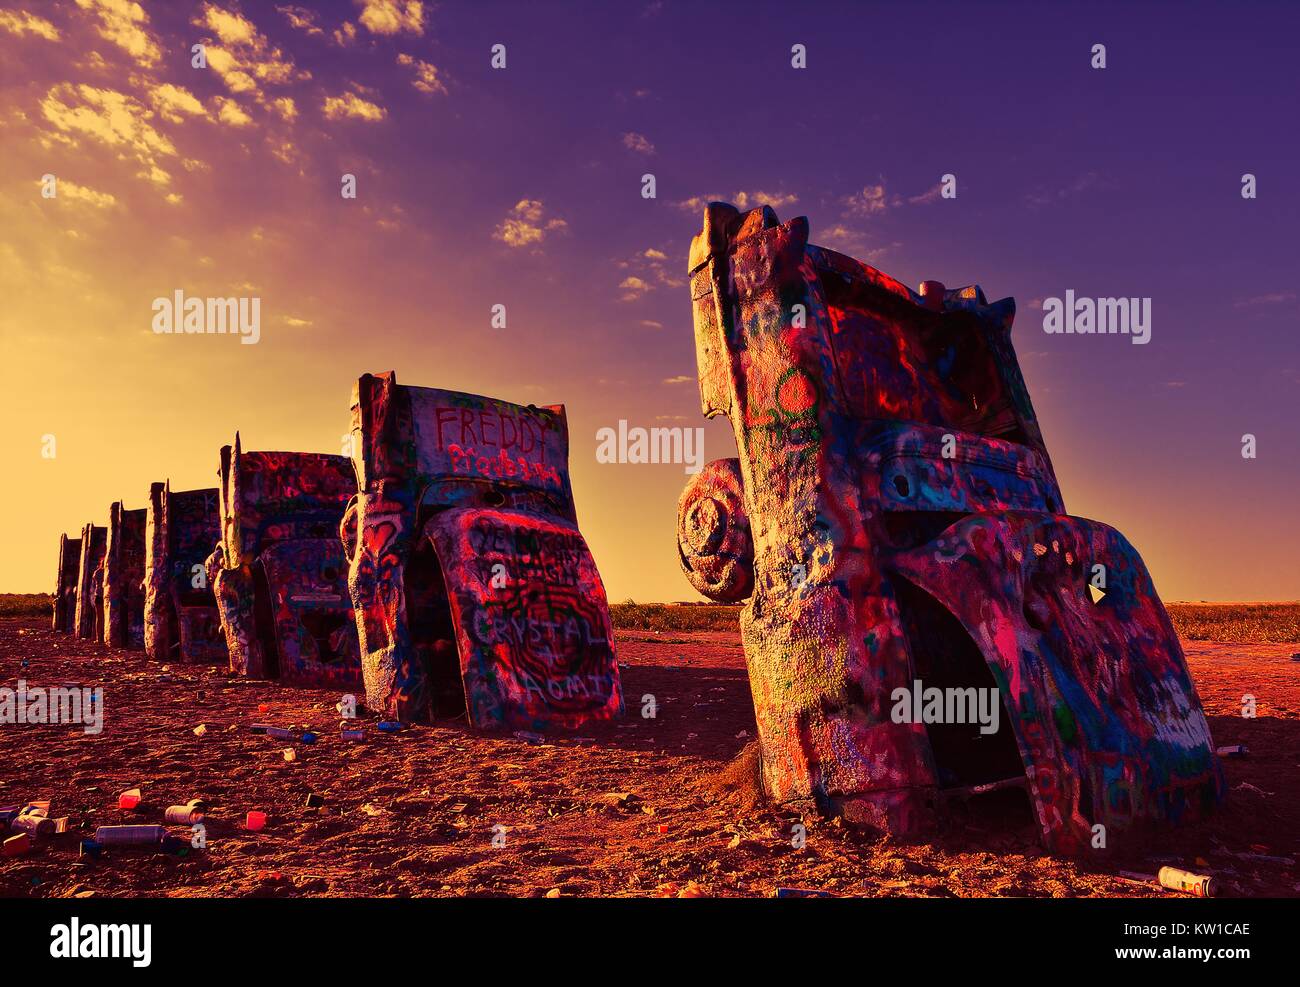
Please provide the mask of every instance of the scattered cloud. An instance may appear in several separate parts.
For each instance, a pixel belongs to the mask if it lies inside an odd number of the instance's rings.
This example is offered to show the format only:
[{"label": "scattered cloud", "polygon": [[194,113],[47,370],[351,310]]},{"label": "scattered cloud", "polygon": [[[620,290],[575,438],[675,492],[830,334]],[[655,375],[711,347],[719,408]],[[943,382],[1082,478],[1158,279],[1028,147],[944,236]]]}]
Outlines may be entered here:
[{"label": "scattered cloud", "polygon": [[637,153],[648,155],[653,155],[655,152],[655,146],[643,135],[633,132],[628,132],[623,135],[622,142],[626,148]]},{"label": "scattered cloud", "polygon": [[1106,183],[1104,179],[1099,173],[1090,171],[1062,185],[1054,186],[1037,186],[1025,195],[1025,200],[1028,205],[1035,207],[1041,207],[1075,197],[1095,188],[1105,187]]},{"label": "scattered cloud", "polygon": [[680,375],[664,379],[663,383],[667,385],[674,385],[678,384],[696,382],[698,378],[694,375]]},{"label": "scattered cloud", "polygon": [[252,118],[235,100],[222,96],[216,96],[215,101],[218,108],[217,118],[222,122],[235,127],[244,127],[252,124]]},{"label": "scattered cloud", "polygon": [[230,11],[206,2],[192,21],[193,25],[210,31],[217,42],[205,41],[205,54],[208,66],[218,74],[229,91],[236,94],[251,94],[259,104],[265,101],[262,87],[268,85],[284,85],[296,80],[311,79],[310,72],[297,69],[292,59],[276,46],[247,18],[237,11]]},{"label": "scattered cloud", "polygon": [[105,209],[113,207],[117,202],[116,197],[109,193],[101,192],[86,186],[79,185],[71,181],[64,179],[57,183],[56,201],[61,201],[86,204],[99,209]]},{"label": "scattered cloud", "polygon": [[1240,300],[1235,303],[1234,307],[1239,308],[1283,305],[1296,302],[1297,294],[1292,291],[1282,291],[1263,294]]},{"label": "scattered cloud", "polygon": [[146,67],[154,65],[160,57],[160,46],[144,26],[148,23],[148,17],[141,5],[131,0],[76,0],[78,6],[97,15],[97,29],[99,34],[125,51],[137,62]]},{"label": "scattered cloud", "polygon": [[148,97],[153,107],[162,119],[171,123],[181,123],[188,117],[208,115],[202,104],[188,89],[168,83],[164,83],[154,87],[148,91]]},{"label": "scattered cloud", "polygon": [[271,108],[284,120],[290,122],[297,118],[298,112],[295,101],[290,97],[285,96],[276,98],[271,101]]},{"label": "scattered cloud", "polygon": [[412,33],[418,35],[423,34],[424,18],[423,3],[417,0],[356,0],[356,5],[362,9],[357,20],[372,34],[392,36],[401,33]]},{"label": "scattered cloud", "polygon": [[355,24],[345,21],[340,27],[332,32],[333,42],[340,47],[346,47],[355,42],[357,35],[357,30]]},{"label": "scattered cloud", "polygon": [[323,104],[324,117],[329,120],[336,120],[348,118],[359,119],[373,122],[383,120],[387,115],[387,110],[381,106],[362,98],[351,92],[346,92],[336,97],[326,97]]},{"label": "scattered cloud", "polygon": [[[883,181],[876,184],[865,186],[860,190],[846,197],[842,201],[850,214],[858,216],[871,216],[886,211],[891,204],[888,198]],[[899,204],[896,199],[894,204]]]},{"label": "scattered cloud", "polygon": [[523,199],[514,206],[493,233],[493,238],[498,240],[513,248],[539,245],[550,234],[564,231],[567,227],[566,221],[559,218],[544,219],[545,208],[541,200]]},{"label": "scattered cloud", "polygon": [[59,31],[50,21],[26,11],[0,11],[0,30],[17,35],[30,34],[52,41],[57,41],[60,36]]},{"label": "scattered cloud", "polygon": [[623,301],[628,302],[636,301],[647,293],[660,287],[680,288],[686,284],[685,277],[671,274],[667,268],[668,254],[662,249],[648,248],[620,262],[616,266],[624,275],[618,286]]},{"label": "scattered cloud", "polygon": [[415,72],[415,77],[412,82],[413,87],[418,91],[428,94],[447,94],[447,89],[443,82],[439,79],[437,67],[420,59],[404,53],[399,53],[396,60],[399,65],[413,68]]},{"label": "scattered cloud", "polygon": [[796,194],[738,191],[729,196],[719,195],[698,195],[676,203],[677,207],[690,212],[701,212],[708,203],[718,201],[727,202],[744,211],[766,204],[776,210],[797,203],[798,198]]},{"label": "scattered cloud", "polygon": [[292,27],[311,36],[321,36],[325,33],[319,25],[317,12],[298,5],[276,6],[277,12],[281,13]]},{"label": "scattered cloud", "polygon": [[133,158],[143,167],[139,175],[159,185],[166,185],[171,177],[158,165],[160,159],[177,155],[176,149],[169,139],[150,123],[152,112],[136,99],[123,93],[82,84],[75,86],[65,82],[52,87],[41,103],[42,115],[56,129],[48,135],[53,139],[72,147],[78,147],[78,138],[85,137],[114,149],[122,158]]}]

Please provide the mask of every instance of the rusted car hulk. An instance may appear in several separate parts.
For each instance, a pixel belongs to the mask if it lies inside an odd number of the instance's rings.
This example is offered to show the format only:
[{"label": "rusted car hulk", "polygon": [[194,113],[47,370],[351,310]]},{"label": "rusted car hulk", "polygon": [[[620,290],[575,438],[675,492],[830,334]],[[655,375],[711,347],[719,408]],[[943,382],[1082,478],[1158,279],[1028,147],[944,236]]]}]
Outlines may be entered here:
[{"label": "rusted car hulk", "polygon": [[356,624],[347,589],[347,562],[336,537],[344,509],[356,486],[350,461],[344,456],[288,452],[242,452],[238,433],[234,445],[221,448],[220,504],[222,535],[215,565],[215,589],[232,670],[253,678],[277,678],[288,684],[359,690],[361,683]]},{"label": "rusted car hulk", "polygon": [[103,567],[104,643],[139,650],[144,648],[144,617],[145,509],[125,510],[122,502],[115,502],[110,509],[110,520],[107,532]]},{"label": "rusted car hulk", "polygon": [[[855,259],[809,243],[806,218],[780,224],[770,207],[746,212],[714,202],[691,246],[689,267],[702,407],[705,416],[726,415],[733,425],[740,459],[712,464],[692,480],[679,503],[679,549],[686,574],[700,591],[717,600],[750,599],[740,614],[768,792],[779,802],[809,804],[903,833],[928,826],[954,797],[1026,788],[1047,847],[1068,853],[1088,848],[1097,823],[1110,831],[1195,818],[1219,801],[1224,786],[1207,724],[1174,630],[1140,556],[1121,534],[1104,524],[1068,515],[1010,340],[1014,300],[988,304],[977,286],[952,291],[927,281],[918,293]],[[920,693],[996,686],[1003,727],[990,735],[946,716],[917,716]]]},{"label": "rusted car hulk", "polygon": [[146,520],[145,587],[145,649],[151,660],[226,664],[228,657],[215,595],[205,568],[206,560],[220,540],[221,529],[217,487],[173,492],[168,481],[151,484]]},{"label": "rusted car hulk", "polygon": [[76,604],[80,558],[81,542],[79,538],[69,538],[66,533],[60,535],[59,557],[56,587],[54,597],[52,626],[55,631],[66,633],[74,633],[76,629]]},{"label": "rusted car hulk", "polygon": [[101,642],[103,635],[102,568],[107,536],[107,527],[86,523],[82,532],[74,621],[76,637]]},{"label": "rusted car hulk", "polygon": [[461,392],[398,385],[393,372],[360,377],[352,401],[352,441],[358,490],[341,531],[350,560],[349,582],[358,618],[368,707],[408,722],[463,715],[474,728],[534,731],[568,727],[622,715],[623,703],[606,596],[596,565],[578,528],[568,469],[568,433],[564,406],[529,407]]}]

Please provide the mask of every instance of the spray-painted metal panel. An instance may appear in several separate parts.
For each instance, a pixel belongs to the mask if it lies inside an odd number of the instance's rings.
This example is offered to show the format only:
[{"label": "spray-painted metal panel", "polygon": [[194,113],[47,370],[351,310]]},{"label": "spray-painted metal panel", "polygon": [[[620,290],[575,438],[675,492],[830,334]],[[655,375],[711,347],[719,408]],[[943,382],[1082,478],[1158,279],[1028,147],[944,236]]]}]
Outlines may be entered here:
[{"label": "spray-painted metal panel", "polygon": [[53,608],[53,630],[65,633],[73,633],[76,628],[76,601],[80,564],[81,542],[79,538],[69,538],[66,533],[60,535],[59,558]]},{"label": "spray-painted metal panel", "polygon": [[[1069,517],[1010,341],[1014,301],[988,303],[976,285],[951,291],[927,281],[918,292],[852,258],[809,244],[806,218],[782,224],[767,206],[744,214],[718,202],[706,208],[703,232],[692,242],[689,266],[702,410],[731,420],[740,456],[709,467],[689,484],[679,506],[679,554],[688,577],[701,592],[720,600],[750,599],[740,615],[768,790],[778,801],[810,803],[904,833],[933,824],[944,791],[1021,776],[1051,848],[1077,850],[1093,823],[1114,827],[1191,819],[1219,800],[1223,784],[1205,720],[1167,616],[1136,551],[1108,527]],[[901,701],[927,686],[997,691],[1003,729],[987,739],[960,723],[918,721]],[[1084,605],[1078,574],[1084,564],[1109,566],[1120,595],[1105,606]]]},{"label": "spray-painted metal panel", "polygon": [[145,649],[151,659],[160,661],[177,660],[193,663],[227,663],[227,651],[211,577],[204,564],[220,540],[220,514],[217,488],[172,491],[169,483],[153,483],[151,487],[146,519],[145,598]]},{"label": "spray-painted metal panel", "polygon": [[416,721],[460,713],[475,727],[543,730],[621,715],[622,699],[603,584],[577,525],[568,467],[568,430],[563,406],[523,406],[466,393],[398,385],[393,373],[362,376],[353,395],[353,450],[359,489],[342,530],[350,561],[349,585],[357,612],[368,706],[389,716]]},{"label": "spray-painted metal panel", "polygon": [[110,521],[107,533],[103,572],[103,584],[105,643],[138,650],[144,649],[144,582],[146,509],[125,510],[122,502],[115,502],[110,509]]},{"label": "spray-painted metal panel", "polygon": [[216,594],[232,670],[255,678],[280,678],[302,685],[357,687],[361,680],[355,622],[347,618],[346,564],[336,534],[355,484],[351,462],[344,456],[286,452],[243,452],[238,434],[234,446],[221,449],[221,543],[214,565]]},{"label": "spray-painted metal panel", "polygon": [[103,635],[102,569],[107,536],[107,527],[87,523],[82,531],[74,623],[76,636],[84,639],[100,641]]}]

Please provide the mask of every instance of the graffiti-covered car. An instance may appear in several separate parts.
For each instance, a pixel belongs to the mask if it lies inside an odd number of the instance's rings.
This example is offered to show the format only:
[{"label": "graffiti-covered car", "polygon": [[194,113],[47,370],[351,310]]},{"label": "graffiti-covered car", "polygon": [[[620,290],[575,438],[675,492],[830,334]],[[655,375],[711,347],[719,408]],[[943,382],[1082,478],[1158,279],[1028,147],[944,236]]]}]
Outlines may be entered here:
[{"label": "graffiti-covered car", "polygon": [[[702,411],[731,420],[740,458],[711,464],[691,481],[679,504],[679,554],[688,577],[703,594],[732,603],[746,598],[741,627],[758,724],[765,787],[780,802],[808,804],[901,832],[929,826],[953,798],[1027,792],[1047,847],[1068,852],[1088,847],[1096,824],[1112,829],[1195,819],[1221,799],[1223,783],[1207,723],[1173,628],[1140,555],[1118,530],[1068,513],[1010,340],[1014,300],[989,303],[976,285],[951,291],[927,281],[918,292],[848,256],[811,244],[805,217],[781,224],[768,206],[746,212],[714,202],[691,246],[689,267]],[[992,697],[980,716],[959,715],[976,697]]]},{"label": "graffiti-covered car", "polygon": [[105,547],[103,573],[104,643],[139,650],[144,649],[144,589],[146,509],[126,510],[121,501],[111,504]]},{"label": "graffiti-covered car", "polygon": [[87,523],[82,530],[74,620],[76,637],[102,642],[103,632],[102,568],[107,537],[107,527]]},{"label": "graffiti-covered car", "polygon": [[360,377],[351,403],[353,451],[358,490],[342,531],[350,560],[350,586],[358,617],[368,706],[387,715],[416,721],[464,715],[475,728],[531,730],[567,728],[620,715],[623,706],[606,595],[594,561],[579,530],[568,469],[568,426],[563,406],[534,407],[448,390],[400,385],[392,372]]},{"label": "graffiti-covered car", "polygon": [[72,634],[76,629],[76,605],[80,559],[81,542],[79,538],[70,538],[64,532],[60,537],[57,577],[53,606],[52,628],[56,631]]},{"label": "graffiti-covered car", "polygon": [[173,492],[168,481],[151,484],[145,527],[145,650],[151,659],[159,661],[178,660],[191,663],[227,663],[227,651],[215,595],[204,566],[207,559],[219,542],[221,527],[217,487]]},{"label": "graffiti-covered car", "polygon": [[232,671],[254,678],[277,678],[288,684],[357,690],[361,684],[356,624],[347,590],[347,562],[337,535],[346,504],[357,488],[350,460],[343,456],[311,453],[242,451],[238,433],[233,446],[222,447],[220,499],[221,533],[215,588]]}]

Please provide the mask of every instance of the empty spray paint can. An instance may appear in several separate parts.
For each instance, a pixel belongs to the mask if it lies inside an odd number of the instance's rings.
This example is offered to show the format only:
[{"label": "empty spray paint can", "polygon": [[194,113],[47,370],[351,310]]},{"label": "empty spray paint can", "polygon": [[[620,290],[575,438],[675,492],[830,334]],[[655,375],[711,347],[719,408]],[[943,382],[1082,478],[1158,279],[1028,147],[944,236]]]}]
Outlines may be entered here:
[{"label": "empty spray paint can", "polygon": [[382,721],[377,724],[377,729],[382,732],[391,733],[399,732],[402,728],[402,724],[397,721]]},{"label": "empty spray paint can", "polygon": [[1218,884],[1212,876],[1201,875],[1165,865],[1158,873],[1158,881],[1165,888],[1200,897],[1215,897],[1218,892]]},{"label": "empty spray paint can", "polygon": [[38,836],[43,837],[53,835],[57,829],[56,821],[41,814],[29,813],[23,813],[10,822],[10,829],[15,832],[25,832],[34,837]]},{"label": "empty spray paint can", "polygon": [[116,826],[99,826],[95,833],[94,842],[103,846],[143,845],[160,844],[166,833],[164,826],[152,825],[116,825]]},{"label": "empty spray paint can", "polygon": [[1216,752],[1218,756],[1223,757],[1239,758],[1248,756],[1248,748],[1244,745],[1232,745],[1219,747]]},{"label": "empty spray paint can", "polygon": [[348,726],[345,720],[341,727],[341,739],[347,741],[362,741],[365,737],[364,729]]},{"label": "empty spray paint can", "polygon": [[204,813],[192,805],[177,805],[169,806],[165,811],[165,823],[173,825],[192,825],[204,819]]},{"label": "empty spray paint can", "polygon": [[283,739],[292,740],[297,739],[297,734],[292,730],[286,728],[271,726],[267,726],[265,730],[266,735],[278,739]]}]

